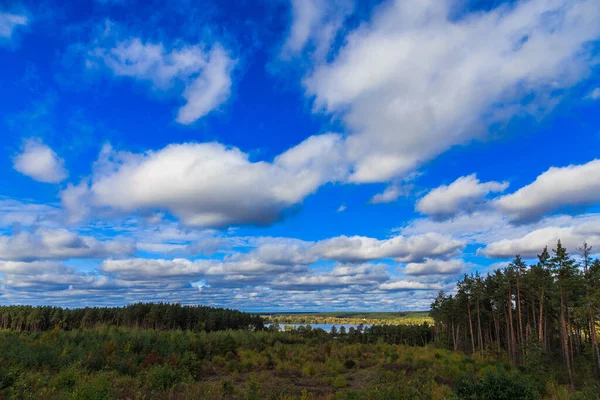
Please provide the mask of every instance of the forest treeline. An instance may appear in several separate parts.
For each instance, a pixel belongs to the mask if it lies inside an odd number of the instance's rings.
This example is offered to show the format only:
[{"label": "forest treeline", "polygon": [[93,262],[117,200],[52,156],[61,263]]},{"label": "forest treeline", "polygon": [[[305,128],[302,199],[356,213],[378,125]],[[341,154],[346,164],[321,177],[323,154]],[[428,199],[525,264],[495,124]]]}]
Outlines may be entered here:
[{"label": "forest treeline", "polygon": [[385,313],[381,312],[357,313],[347,312],[349,313],[311,313],[263,315],[268,323],[277,323],[281,325],[290,324],[299,324],[303,325],[310,324],[327,324],[340,325],[344,324],[357,325],[363,324],[376,325],[420,325],[427,321],[431,325],[433,321],[428,312],[417,312]]},{"label": "forest treeline", "polygon": [[42,331],[55,329],[68,330],[87,328],[91,328],[97,325],[162,330],[180,329],[185,330],[210,331],[227,330],[261,330],[264,326],[263,318],[256,314],[252,314],[230,309],[163,303],[137,303],[122,307],[90,307],[70,309],[50,306],[27,306],[23,305],[7,306],[0,306],[0,329],[11,329],[19,332],[28,331]]},{"label": "forest treeline", "polygon": [[[329,333],[319,328],[314,329],[309,325],[297,327],[287,330],[305,338],[318,339],[322,341],[333,340],[341,342],[353,344],[358,343],[374,343],[381,342],[389,344],[413,346],[425,346],[433,342],[433,326],[426,322],[419,324],[387,325],[374,325],[367,327],[360,325],[346,329],[345,325],[338,328],[334,325]],[[278,324],[274,324],[269,327],[268,331],[275,332],[280,331]]]},{"label": "forest treeline", "polygon": [[528,266],[518,254],[506,268],[498,269],[484,277],[478,274],[466,275],[458,282],[456,295],[450,295],[440,292],[431,307],[431,315],[434,319],[435,339],[438,345],[469,353],[505,354],[513,365],[536,362],[549,363],[554,360],[561,360],[572,384],[574,380],[574,374],[591,368],[597,375],[600,370],[600,350],[598,346],[598,318],[600,310],[600,259],[591,260],[591,248],[585,242],[578,250],[581,257],[573,258],[559,240],[555,248],[550,251],[544,247],[534,264]]}]

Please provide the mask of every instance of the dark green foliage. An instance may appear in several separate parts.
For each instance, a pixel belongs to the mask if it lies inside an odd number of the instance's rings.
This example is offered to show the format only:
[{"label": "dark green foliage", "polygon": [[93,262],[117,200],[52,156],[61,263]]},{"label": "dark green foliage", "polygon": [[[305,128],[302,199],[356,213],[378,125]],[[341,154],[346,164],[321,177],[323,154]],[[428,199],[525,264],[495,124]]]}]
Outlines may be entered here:
[{"label": "dark green foliage", "polygon": [[76,387],[72,394],[71,399],[74,400],[107,400],[115,397],[111,395],[111,377],[105,374],[101,374],[92,378],[91,380],[83,382]]},{"label": "dark green foliage", "polygon": [[537,399],[541,396],[536,390],[534,385],[526,379],[516,376],[511,376],[501,368],[496,371],[488,371],[480,378],[478,382],[474,381],[472,376],[462,376],[455,384],[455,392],[460,399],[479,400],[533,400]]},{"label": "dark green foliage", "polygon": [[0,329],[9,329],[19,331],[42,331],[55,329],[66,330],[85,328],[91,328],[97,325],[104,325],[163,330],[180,329],[207,331],[213,331],[230,329],[243,330],[253,329],[261,331],[264,327],[263,317],[235,310],[216,308],[204,306],[183,306],[179,304],[159,303],[137,303],[123,307],[115,307],[63,309],[59,307],[43,306],[38,307],[26,306],[0,306]]},{"label": "dark green foliage", "polygon": [[224,378],[220,380],[220,391],[222,396],[224,397],[232,395],[234,393],[235,387],[232,381],[228,379]]},{"label": "dark green foliage", "polygon": [[441,291],[431,306],[431,315],[434,320],[434,341],[438,346],[483,356],[493,356],[519,366],[539,380],[544,380],[550,369],[556,372],[556,380],[577,387],[587,386],[589,382],[600,377],[600,349],[598,345],[598,320],[600,316],[600,270],[600,260],[591,261],[590,255],[591,249],[586,243],[581,248],[581,262],[570,256],[566,248],[558,241],[556,247],[550,251],[546,248],[541,251],[535,264],[529,267],[518,254],[504,269],[498,269],[484,277],[477,275],[466,275],[457,283],[457,294],[448,296]]},{"label": "dark green foliage", "polygon": [[174,368],[167,364],[155,365],[148,370],[146,385],[153,390],[166,390],[171,388],[175,385],[189,378],[187,375],[186,371],[181,371]]}]

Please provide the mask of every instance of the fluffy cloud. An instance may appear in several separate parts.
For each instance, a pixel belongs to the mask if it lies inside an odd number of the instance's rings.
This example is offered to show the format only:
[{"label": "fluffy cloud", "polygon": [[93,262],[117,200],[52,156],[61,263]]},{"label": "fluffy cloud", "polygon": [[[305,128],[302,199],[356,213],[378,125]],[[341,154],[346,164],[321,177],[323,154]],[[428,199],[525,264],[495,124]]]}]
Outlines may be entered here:
[{"label": "fluffy cloud", "polygon": [[593,160],[586,164],[578,165],[571,165],[561,168],[553,167],[537,177],[535,181],[511,194],[499,198],[496,202],[498,209],[509,216],[513,221],[524,222],[535,220],[551,212],[564,207],[582,207],[594,205],[600,202],[600,160]]},{"label": "fluffy cloud", "polygon": [[524,257],[533,258],[540,254],[543,248],[547,246],[550,249],[555,247],[558,240],[572,253],[575,254],[577,248],[585,242],[592,246],[595,254],[600,250],[600,229],[598,224],[599,220],[598,216],[591,215],[583,218],[573,220],[572,223],[566,226],[550,226],[536,229],[522,236],[511,239],[504,239],[493,242],[478,251],[478,253],[489,257],[500,258],[509,258],[519,254]]},{"label": "fluffy cloud", "polygon": [[353,2],[350,0],[337,0],[324,2],[316,0],[291,0],[292,16],[292,23],[289,34],[283,46],[282,54],[285,58],[299,53],[308,45],[312,43],[315,57],[320,58],[325,57],[338,31],[342,26],[344,19],[353,11]]},{"label": "fluffy cloud", "polygon": [[134,252],[135,248],[131,243],[115,241],[100,241],[92,237],[79,235],[73,232],[62,229],[50,229],[40,228],[35,233],[25,232],[19,232],[9,236],[0,236],[0,260],[18,260],[59,259],[82,258],[100,258],[110,256],[128,255]]},{"label": "fluffy cloud", "polygon": [[324,273],[315,273],[299,275],[290,274],[281,276],[271,283],[271,286],[278,289],[297,290],[321,290],[325,288],[337,288],[351,286],[375,286],[389,279],[387,271],[388,266],[381,264],[364,264],[362,265],[337,265],[332,271]]},{"label": "fluffy cloud", "polygon": [[303,243],[287,242],[289,243],[266,243],[261,245],[251,253],[242,255],[238,254],[234,259],[256,260],[263,263],[279,265],[307,265],[316,262],[318,258],[311,250],[310,244],[305,242]]},{"label": "fluffy cloud", "polygon": [[524,222],[536,220],[548,213],[564,207],[582,207],[594,205],[600,202],[600,160],[594,160],[582,165],[572,165],[560,168],[553,167],[537,177],[535,181],[513,193],[499,198],[495,203],[499,210],[509,216],[513,221]]},{"label": "fluffy cloud", "polygon": [[5,274],[22,275],[34,275],[50,273],[63,273],[67,268],[62,263],[54,261],[35,261],[31,262],[13,261],[0,261],[0,272]]},{"label": "fluffy cloud", "polygon": [[532,226],[520,225],[514,225],[504,216],[497,212],[487,210],[459,214],[453,218],[442,220],[438,220],[430,218],[418,218],[411,221],[403,227],[397,229],[397,231],[404,235],[417,235],[432,232],[436,232],[465,242],[471,244],[489,243],[500,239],[522,236],[532,229]]},{"label": "fluffy cloud", "polygon": [[118,152],[108,147],[104,149],[95,165],[94,172],[89,187],[85,182],[77,186],[69,186],[61,195],[64,205],[80,220],[87,210],[83,206],[105,208],[127,213],[143,210],[153,211],[157,209],[167,211],[178,217],[188,226],[219,227],[235,224],[268,224],[278,219],[286,209],[299,204],[324,183],[342,178],[346,172],[341,154],[335,153],[340,137],[331,133],[319,136],[314,136],[276,157],[272,163],[250,161],[248,155],[236,148],[229,148],[217,143],[192,143],[171,145],[161,150],[138,154]]},{"label": "fluffy cloud", "polygon": [[[143,281],[161,279],[183,279],[189,281],[196,281],[203,278],[217,277],[242,280],[248,276],[262,276],[263,280],[269,278],[274,274],[296,271],[306,271],[306,267],[299,267],[264,263],[256,260],[231,261],[225,262],[205,259],[197,260],[192,260],[180,258],[171,260],[157,259],[135,258],[131,259],[110,259],[103,262],[101,270],[104,274],[111,275],[123,280]],[[218,283],[221,279],[215,279],[210,283]]]},{"label": "fluffy cloud", "polygon": [[37,139],[31,139],[26,141],[21,152],[13,160],[13,166],[15,170],[37,181],[48,183],[58,183],[67,178],[68,174],[64,167],[64,160],[59,157],[52,149]]},{"label": "fluffy cloud", "polygon": [[203,45],[189,45],[167,49],[162,43],[144,43],[138,38],[118,42],[109,48],[97,47],[89,51],[86,63],[89,67],[104,65],[112,71],[115,76],[124,76],[151,82],[153,89],[158,91],[177,90],[182,87],[181,95],[187,102],[178,110],[177,121],[182,124],[190,124],[201,118],[224,103],[228,98],[230,94],[232,83],[231,75],[235,62],[219,44],[215,44],[210,50],[206,50]]},{"label": "fluffy cloud", "polygon": [[445,289],[443,285],[439,283],[426,283],[413,280],[395,279],[380,285],[378,289],[385,291],[404,291],[421,290],[432,291]]},{"label": "fluffy cloud", "polygon": [[116,260],[110,259],[103,262],[101,269],[103,273],[116,276],[121,279],[130,280],[149,280],[175,278],[197,278],[206,272],[212,261],[191,261],[187,259],[175,259],[171,260],[155,259],[146,259],[136,258],[134,259],[126,259]]},{"label": "fluffy cloud", "polygon": [[321,258],[343,262],[359,262],[389,258],[404,262],[418,261],[430,257],[448,257],[455,254],[464,247],[464,242],[436,233],[425,233],[427,234],[406,237],[402,236],[396,236],[389,239],[381,240],[373,238],[358,236],[349,237],[344,236],[323,240],[315,244],[311,251]]},{"label": "fluffy cloud", "polygon": [[11,39],[14,29],[19,26],[24,26],[28,24],[28,19],[25,15],[21,15],[4,12],[0,12],[0,38],[6,38]]},{"label": "fluffy cloud", "polygon": [[408,263],[403,270],[404,273],[408,275],[432,275],[453,274],[460,273],[464,267],[464,261],[459,259],[446,260],[432,259],[427,259],[421,263]]},{"label": "fluffy cloud", "polygon": [[552,99],[551,90],[569,87],[585,78],[594,62],[588,44],[600,37],[600,11],[595,0],[535,0],[504,4],[488,11],[468,13],[457,18],[455,2],[448,0],[433,1],[399,0],[387,2],[376,10],[372,19],[347,35],[343,46],[331,61],[317,65],[304,81],[308,95],[314,96],[316,110],[340,114],[351,134],[345,143],[348,156],[354,167],[350,180],[354,182],[372,182],[387,181],[404,174],[454,145],[465,143],[481,135],[491,124],[528,111],[521,103],[528,96],[535,94],[534,108],[545,109],[544,99]]},{"label": "fluffy cloud", "polygon": [[248,245],[257,247],[248,253],[236,253],[226,258],[226,261],[238,262],[242,261],[270,265],[294,266],[309,265],[325,260],[343,263],[354,263],[354,264],[387,259],[395,259],[402,262],[422,261],[426,259],[435,257],[448,258],[460,251],[464,246],[464,242],[447,236],[433,233],[411,236],[395,236],[388,239],[379,239],[361,236],[339,236],[313,242],[281,238],[258,238]]},{"label": "fluffy cloud", "polygon": [[[399,278],[390,278],[390,265],[381,263],[342,263],[329,256],[341,259],[360,258],[368,260],[399,255],[409,258],[422,258],[424,246],[417,245],[423,238],[412,241],[408,238],[379,240],[370,238],[358,238],[361,243],[358,258],[355,246],[350,245],[345,252],[340,246],[339,239],[349,239],[341,237],[312,242],[280,237],[240,237],[225,235],[221,232],[185,228],[172,221],[160,219],[128,218],[120,223],[105,221],[92,224],[85,229],[93,229],[95,235],[118,236],[127,235],[131,242],[103,241],[60,229],[39,228],[33,232],[16,232],[0,240],[0,282],[3,292],[0,302],[9,303],[80,305],[114,305],[139,301],[179,301],[237,308],[247,299],[253,307],[273,309],[280,308],[291,309],[324,306],[335,308],[352,304],[365,308],[380,308],[382,304],[405,304],[404,308],[425,309],[430,297],[413,294],[404,300],[403,291],[419,290],[432,291],[438,287],[427,276],[409,280],[399,288]],[[210,246],[225,254],[223,258],[190,259],[186,258],[113,258],[117,256],[130,256],[135,248],[141,249],[140,242],[134,247],[135,240],[149,245],[157,252],[191,254],[191,246],[196,243],[202,248],[204,241],[216,241]],[[99,267],[88,272],[82,271],[77,258],[103,258]],[[429,237],[431,248],[428,252],[439,253],[439,246]],[[336,242],[337,256],[323,254]],[[93,260],[84,262],[86,266],[95,265]],[[253,249],[247,253],[239,253],[240,249]]]},{"label": "fluffy cloud", "polygon": [[17,225],[30,226],[34,225],[41,226],[51,226],[55,225],[57,220],[61,219],[61,210],[57,207],[52,205],[31,203],[10,199],[6,199],[0,198],[0,229]]},{"label": "fluffy cloud", "polygon": [[397,185],[390,185],[381,193],[374,195],[370,201],[372,204],[389,203],[397,200],[403,193],[402,188]]},{"label": "fluffy cloud", "polygon": [[492,192],[503,192],[508,186],[508,182],[489,182],[481,183],[474,173],[472,175],[461,177],[449,185],[444,185],[432,190],[417,202],[415,209],[424,214],[429,215],[437,219],[443,219],[451,217],[461,211],[470,210],[478,202],[482,201],[486,195]]},{"label": "fluffy cloud", "polygon": [[11,261],[0,261],[0,272],[4,274],[4,278],[0,281],[11,290],[24,291],[35,293],[53,291],[64,291],[70,289],[75,285],[82,288],[98,288],[106,285],[107,281],[105,278],[94,275],[81,272],[75,268],[69,267],[62,263],[50,261],[17,262]]},{"label": "fluffy cloud", "polygon": [[597,228],[600,224],[600,215],[592,213],[578,216],[558,215],[543,218],[535,223],[514,225],[507,217],[495,212],[476,212],[472,214],[462,214],[448,220],[438,221],[427,218],[416,219],[398,231],[405,235],[417,235],[423,232],[438,232],[473,245],[484,245],[477,251],[480,255],[497,258],[509,258],[519,254],[525,257],[535,257],[546,245],[550,250],[559,239],[572,252],[585,241],[594,246],[594,251],[600,251],[599,232]]}]

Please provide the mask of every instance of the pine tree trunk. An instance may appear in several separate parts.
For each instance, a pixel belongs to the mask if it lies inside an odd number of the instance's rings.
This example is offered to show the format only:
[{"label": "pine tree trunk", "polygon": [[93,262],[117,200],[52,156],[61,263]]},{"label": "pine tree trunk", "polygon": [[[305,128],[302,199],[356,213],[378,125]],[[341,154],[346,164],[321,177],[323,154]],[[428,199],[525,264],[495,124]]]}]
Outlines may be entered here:
[{"label": "pine tree trunk", "polygon": [[512,310],[512,292],[511,287],[509,287],[508,294],[508,304],[509,326],[510,338],[511,356],[512,362],[515,363],[516,361],[516,341],[515,336],[513,319]]},{"label": "pine tree trunk", "polygon": [[495,339],[497,346],[497,351],[498,357],[500,357],[501,351],[500,325],[500,319],[498,314],[494,312],[494,321],[495,335]]},{"label": "pine tree trunk", "polygon": [[524,355],[525,347],[525,343],[523,335],[523,331],[522,314],[521,310],[520,289],[520,281],[519,277],[520,275],[518,271],[517,273],[517,302],[518,326],[519,330],[518,334],[518,338],[521,350],[522,356]]},{"label": "pine tree trunk", "polygon": [[544,337],[543,320],[544,322],[543,313],[544,294],[544,290],[542,287],[541,291],[541,295],[539,305],[539,324],[538,337],[539,341],[543,343],[544,341]]},{"label": "pine tree trunk", "polygon": [[567,306],[567,328],[568,340],[570,352],[570,362],[571,366],[574,366],[574,346],[573,344],[574,340],[572,332],[571,315],[570,309]]},{"label": "pine tree trunk", "polygon": [[456,329],[456,334],[455,351],[459,351],[459,349],[460,343],[458,342],[460,329],[460,323],[458,323]]},{"label": "pine tree trunk", "polygon": [[560,292],[560,304],[561,308],[560,313],[561,335],[561,342],[565,364],[566,363],[571,384],[573,386],[573,379],[571,367],[571,361],[569,353],[568,337],[566,319],[565,312],[564,291],[561,287]]},{"label": "pine tree trunk", "polygon": [[472,351],[472,353],[475,353],[475,347],[473,330],[471,314],[470,303],[469,299],[467,300],[468,308],[469,328],[471,337]]},{"label": "pine tree trunk", "polygon": [[600,350],[598,346],[598,341],[597,337],[595,320],[593,311],[591,312],[590,313],[590,319],[591,329],[590,333],[592,344],[593,349],[595,352],[597,359],[599,369],[600,367]]},{"label": "pine tree trunk", "polygon": [[455,332],[455,328],[454,319],[452,319],[452,331],[453,345],[454,351],[457,351],[457,346]]},{"label": "pine tree trunk", "polygon": [[483,340],[481,323],[480,314],[480,302],[478,298],[477,305],[477,311],[478,331],[478,336],[480,351],[483,355]]},{"label": "pine tree trunk", "polygon": [[536,337],[536,339],[538,335],[537,333],[539,328],[534,301],[530,301],[531,317],[531,322],[532,320],[531,329],[532,327],[531,337]]}]

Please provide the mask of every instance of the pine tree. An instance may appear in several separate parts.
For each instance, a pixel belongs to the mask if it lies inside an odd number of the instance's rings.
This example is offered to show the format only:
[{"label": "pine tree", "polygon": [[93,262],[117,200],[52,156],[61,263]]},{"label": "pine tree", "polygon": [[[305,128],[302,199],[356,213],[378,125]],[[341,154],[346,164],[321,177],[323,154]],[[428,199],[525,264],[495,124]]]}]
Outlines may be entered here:
[{"label": "pine tree", "polygon": [[566,365],[571,383],[573,384],[572,360],[571,356],[569,338],[569,328],[567,325],[567,319],[569,312],[568,308],[569,304],[568,294],[571,287],[572,280],[576,273],[577,269],[574,260],[570,258],[566,248],[562,246],[560,239],[555,250],[553,249],[554,256],[549,260],[560,292],[560,328],[561,344],[565,365]]}]

